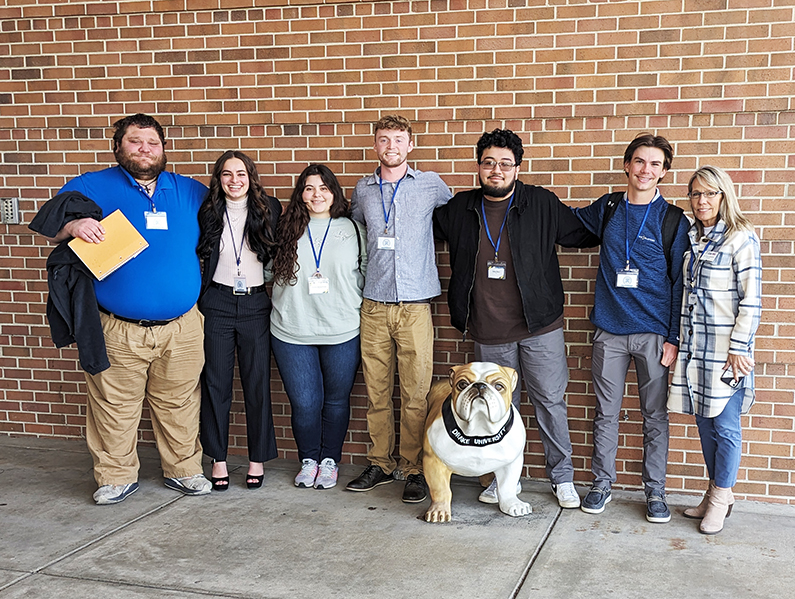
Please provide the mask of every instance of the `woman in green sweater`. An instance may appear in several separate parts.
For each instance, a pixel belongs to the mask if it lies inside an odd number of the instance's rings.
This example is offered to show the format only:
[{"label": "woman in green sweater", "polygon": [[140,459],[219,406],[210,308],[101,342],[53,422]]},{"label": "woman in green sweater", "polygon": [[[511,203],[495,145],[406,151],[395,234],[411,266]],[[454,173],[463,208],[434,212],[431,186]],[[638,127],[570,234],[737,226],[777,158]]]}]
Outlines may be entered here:
[{"label": "woman in green sweater", "polygon": [[271,319],[272,348],[292,410],[291,423],[302,467],[295,479],[295,486],[328,489],[336,485],[339,462],[349,423],[350,395],[360,360],[359,317],[366,264],[364,226],[351,220],[349,205],[334,174],[325,165],[311,164],[301,173],[277,229],[277,251],[272,268],[274,282]]}]

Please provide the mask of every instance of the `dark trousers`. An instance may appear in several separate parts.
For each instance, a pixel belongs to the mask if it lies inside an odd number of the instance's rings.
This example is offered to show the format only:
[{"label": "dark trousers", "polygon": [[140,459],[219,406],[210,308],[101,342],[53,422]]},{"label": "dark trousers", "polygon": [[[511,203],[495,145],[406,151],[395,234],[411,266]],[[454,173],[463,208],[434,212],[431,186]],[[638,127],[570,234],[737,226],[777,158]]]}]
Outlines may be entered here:
[{"label": "dark trousers", "polygon": [[235,353],[237,354],[244,397],[249,461],[262,462],[275,458],[277,453],[271,405],[270,382],[270,300],[266,292],[249,295],[233,295],[230,291],[209,287],[200,299],[199,308],[205,317],[204,334],[205,365],[201,378],[201,418],[200,437],[205,454],[218,461],[226,461],[229,433],[229,416],[232,400]]}]

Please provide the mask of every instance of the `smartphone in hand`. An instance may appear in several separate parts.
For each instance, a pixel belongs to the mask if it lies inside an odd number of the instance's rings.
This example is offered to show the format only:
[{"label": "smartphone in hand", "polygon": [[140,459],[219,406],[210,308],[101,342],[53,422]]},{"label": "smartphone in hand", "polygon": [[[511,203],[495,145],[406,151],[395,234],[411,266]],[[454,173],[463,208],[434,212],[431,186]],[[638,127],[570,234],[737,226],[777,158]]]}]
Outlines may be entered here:
[{"label": "smartphone in hand", "polygon": [[725,370],[721,376],[720,380],[728,385],[733,388],[737,388],[740,384],[744,378],[744,376],[739,377],[737,381],[734,380],[733,370],[730,368]]}]

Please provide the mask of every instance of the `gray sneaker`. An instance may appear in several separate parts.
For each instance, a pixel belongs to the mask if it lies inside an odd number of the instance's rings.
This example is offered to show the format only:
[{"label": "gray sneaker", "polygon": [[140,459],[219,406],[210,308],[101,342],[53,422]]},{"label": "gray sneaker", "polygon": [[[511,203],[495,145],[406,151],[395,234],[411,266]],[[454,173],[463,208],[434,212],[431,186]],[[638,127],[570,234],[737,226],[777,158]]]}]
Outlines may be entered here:
[{"label": "gray sneaker", "polygon": [[318,473],[318,464],[314,459],[306,458],[302,460],[301,469],[294,479],[294,486],[301,488],[312,488]]},{"label": "gray sneaker", "polygon": [[212,483],[202,474],[178,478],[165,478],[164,483],[168,488],[178,491],[186,495],[205,495],[211,493]]},{"label": "gray sneaker", "polygon": [[104,485],[99,487],[97,491],[92,495],[97,505],[109,505],[119,503],[123,501],[130,495],[137,491],[139,487],[138,482],[121,485]]},{"label": "gray sneaker", "polygon": [[335,461],[331,458],[325,458],[319,464],[317,476],[314,482],[314,489],[329,489],[336,486],[338,477],[338,467]]}]

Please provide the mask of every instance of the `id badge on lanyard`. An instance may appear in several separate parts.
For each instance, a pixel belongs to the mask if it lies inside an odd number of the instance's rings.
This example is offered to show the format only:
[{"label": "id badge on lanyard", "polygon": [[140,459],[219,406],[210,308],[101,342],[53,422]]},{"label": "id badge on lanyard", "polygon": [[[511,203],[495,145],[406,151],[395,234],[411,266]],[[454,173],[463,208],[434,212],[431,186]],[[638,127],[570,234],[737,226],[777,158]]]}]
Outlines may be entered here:
[{"label": "id badge on lanyard", "polygon": [[166,212],[145,211],[144,213],[146,225],[146,228],[152,230],[168,230],[167,216]]},{"label": "id badge on lanyard", "polygon": [[491,260],[487,262],[487,279],[504,280],[506,277],[506,262],[502,261],[495,260]]},{"label": "id badge on lanyard", "polygon": [[308,280],[308,287],[309,295],[328,294],[330,286],[328,278],[323,276],[320,272],[315,272]]}]

